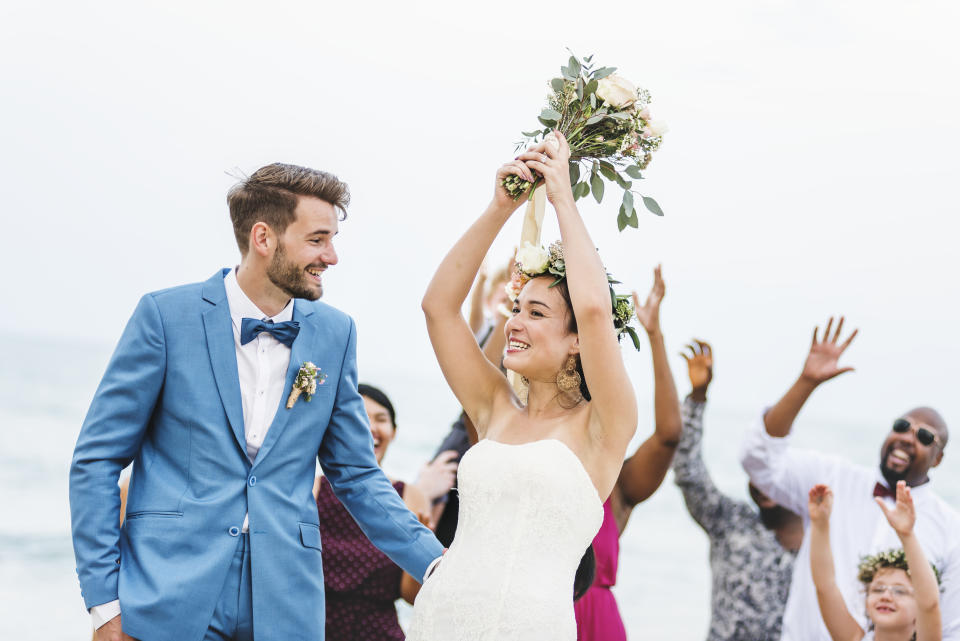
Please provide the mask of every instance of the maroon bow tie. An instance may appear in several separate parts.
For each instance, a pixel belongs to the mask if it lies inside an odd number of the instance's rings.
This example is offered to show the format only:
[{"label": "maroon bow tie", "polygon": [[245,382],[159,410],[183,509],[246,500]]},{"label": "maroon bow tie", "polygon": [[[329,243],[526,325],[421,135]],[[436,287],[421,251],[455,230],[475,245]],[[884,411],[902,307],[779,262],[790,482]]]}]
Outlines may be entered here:
[{"label": "maroon bow tie", "polygon": [[873,496],[882,498],[887,497],[894,499],[896,499],[895,492],[890,489],[886,486],[878,482],[877,482],[873,490]]}]

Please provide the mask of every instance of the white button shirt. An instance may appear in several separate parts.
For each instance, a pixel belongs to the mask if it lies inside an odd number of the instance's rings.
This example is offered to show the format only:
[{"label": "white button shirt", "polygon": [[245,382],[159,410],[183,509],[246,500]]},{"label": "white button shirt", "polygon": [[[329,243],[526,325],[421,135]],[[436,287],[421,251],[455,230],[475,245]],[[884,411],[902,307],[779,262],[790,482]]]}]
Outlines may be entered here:
[{"label": "white button shirt", "polygon": [[[241,395],[247,456],[251,461],[255,459],[282,401],[291,349],[267,333],[262,331],[256,338],[245,345],[240,344],[242,318],[284,322],[292,319],[294,302],[292,298],[283,310],[273,317],[269,317],[258,308],[241,289],[236,276],[236,269],[232,269],[225,277],[224,282],[232,322]],[[119,600],[90,608],[93,624],[96,630],[120,613]],[[245,515],[242,531],[247,532],[249,528],[249,517]]]},{"label": "white button shirt", "polygon": [[[815,484],[822,483],[830,486],[835,496],[830,521],[830,537],[838,584],[849,610],[865,632],[868,628],[865,616],[865,595],[857,577],[857,567],[862,556],[884,550],[903,547],[873,499],[875,483],[887,484],[878,470],[859,466],[833,456],[791,448],[790,437],[776,438],[767,434],[762,415],[744,442],[741,461],[753,484],[779,504],[802,516],[805,524],[804,538],[797,557],[783,620],[782,641],[832,641],[821,617],[810,567],[808,492]],[[928,483],[911,490],[917,513],[915,532],[928,560],[941,571],[943,580],[940,598],[944,641],[960,641],[960,515],[934,493]]]}]

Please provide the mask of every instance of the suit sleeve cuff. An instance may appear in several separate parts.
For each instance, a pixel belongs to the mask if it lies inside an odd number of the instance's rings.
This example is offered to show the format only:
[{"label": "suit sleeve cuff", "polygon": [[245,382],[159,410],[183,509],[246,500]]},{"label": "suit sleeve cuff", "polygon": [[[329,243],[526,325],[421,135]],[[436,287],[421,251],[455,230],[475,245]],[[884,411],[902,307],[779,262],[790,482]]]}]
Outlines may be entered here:
[{"label": "suit sleeve cuff", "polygon": [[115,600],[107,603],[92,607],[90,612],[94,629],[98,629],[121,613],[119,600]]}]

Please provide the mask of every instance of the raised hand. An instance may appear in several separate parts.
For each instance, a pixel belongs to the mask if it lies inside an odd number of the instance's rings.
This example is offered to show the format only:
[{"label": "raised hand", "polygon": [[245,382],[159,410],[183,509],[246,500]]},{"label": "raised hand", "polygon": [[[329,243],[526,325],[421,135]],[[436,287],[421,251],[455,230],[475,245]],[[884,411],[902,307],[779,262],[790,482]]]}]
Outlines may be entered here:
[{"label": "raised hand", "polygon": [[827,486],[822,484],[817,484],[809,491],[808,508],[811,522],[817,525],[827,524],[832,510],[833,500],[833,494],[831,489]]},{"label": "raised hand", "polygon": [[532,182],[535,178],[532,172],[525,163],[518,159],[502,165],[498,170],[496,176],[493,204],[499,208],[504,208],[514,210],[524,203],[522,198],[517,198],[516,200],[507,193],[503,185],[503,181],[507,176],[514,175],[524,180]]},{"label": "raised hand", "polygon": [[528,167],[543,176],[546,189],[547,199],[555,206],[560,202],[566,200],[573,202],[573,196],[570,182],[569,163],[570,151],[569,146],[563,134],[558,131],[553,131],[541,142],[532,146],[517,158],[524,161]]},{"label": "raised hand", "polygon": [[706,390],[712,379],[712,371],[713,359],[711,346],[705,341],[694,339],[692,343],[685,346],[690,353],[689,357],[686,352],[681,352],[681,356],[685,359],[688,367],[688,374],[694,395],[701,393],[705,395]]},{"label": "raised hand", "polygon": [[632,294],[635,307],[635,315],[648,334],[652,334],[660,330],[659,316],[660,304],[665,294],[665,284],[662,278],[661,269],[661,265],[657,265],[654,270],[654,283],[650,291],[644,304],[640,304],[638,293],[634,290]]},{"label": "raised hand", "polygon": [[425,464],[422,468],[415,484],[427,497],[431,501],[446,495],[455,483],[458,464],[455,459],[459,456],[457,452],[452,450],[448,450],[441,453],[432,461]]},{"label": "raised hand", "polygon": [[831,337],[831,330],[834,320],[831,316],[825,328],[822,341],[818,339],[819,328],[815,328],[812,343],[802,372],[801,378],[817,385],[848,371],[853,371],[854,367],[840,367],[837,361],[850,344],[859,331],[855,329],[845,341],[839,342],[845,318],[841,317]]},{"label": "raised hand", "polygon": [[900,480],[897,484],[896,491],[896,502],[894,508],[889,508],[882,498],[876,496],[875,500],[883,512],[890,526],[896,531],[899,536],[905,536],[912,532],[916,518],[913,500],[909,488],[904,481]]}]

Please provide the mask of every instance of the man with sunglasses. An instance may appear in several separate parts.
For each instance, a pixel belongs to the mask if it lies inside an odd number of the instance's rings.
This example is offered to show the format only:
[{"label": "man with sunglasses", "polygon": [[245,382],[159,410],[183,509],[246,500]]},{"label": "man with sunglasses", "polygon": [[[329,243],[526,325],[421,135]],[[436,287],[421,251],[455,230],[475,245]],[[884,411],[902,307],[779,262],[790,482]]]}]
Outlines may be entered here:
[{"label": "man with sunglasses", "polygon": [[[753,484],[777,503],[807,518],[808,491],[816,484],[828,484],[834,491],[836,508],[831,516],[832,541],[838,583],[851,614],[867,629],[856,571],[861,556],[901,546],[875,503],[875,496],[893,504],[896,482],[903,479],[912,489],[917,515],[915,530],[928,559],[942,572],[944,587],[941,596],[944,641],[960,641],[960,515],[935,494],[930,487],[929,469],[941,463],[948,438],[947,424],[935,410],[925,407],[913,409],[896,419],[881,445],[879,467],[869,469],[827,454],[791,448],[789,438],[794,419],[817,386],[854,368],[839,366],[838,360],[857,334],[856,330],[841,342],[842,317],[834,330],[831,317],[820,341],[817,328],[801,375],[782,398],[760,418],[745,440],[740,459]],[[830,636],[821,619],[810,568],[809,527],[798,555],[783,619],[782,641],[830,641]]]}]

